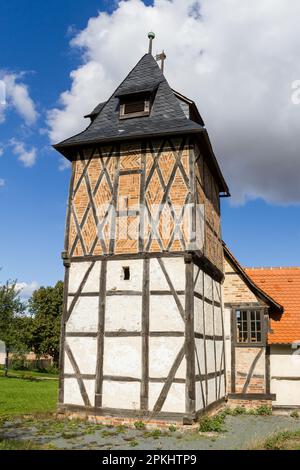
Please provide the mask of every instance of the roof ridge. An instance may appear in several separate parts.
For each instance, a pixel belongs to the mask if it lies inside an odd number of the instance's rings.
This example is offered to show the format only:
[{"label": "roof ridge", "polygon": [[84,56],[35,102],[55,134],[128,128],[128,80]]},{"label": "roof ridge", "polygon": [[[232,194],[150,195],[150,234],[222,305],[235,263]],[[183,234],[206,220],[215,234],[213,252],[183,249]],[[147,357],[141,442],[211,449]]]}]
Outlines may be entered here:
[{"label": "roof ridge", "polygon": [[300,266],[260,266],[251,267],[247,266],[244,266],[244,269],[247,270],[258,270],[256,271],[263,270],[300,270]]}]

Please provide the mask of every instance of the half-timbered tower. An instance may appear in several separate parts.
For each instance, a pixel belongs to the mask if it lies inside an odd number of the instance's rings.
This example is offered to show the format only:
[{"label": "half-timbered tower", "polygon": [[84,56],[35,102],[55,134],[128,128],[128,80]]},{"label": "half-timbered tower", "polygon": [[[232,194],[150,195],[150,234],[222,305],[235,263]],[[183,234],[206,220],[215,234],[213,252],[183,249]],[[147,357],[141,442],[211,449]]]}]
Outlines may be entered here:
[{"label": "half-timbered tower", "polygon": [[108,100],[98,105],[88,116],[91,122],[85,131],[56,145],[56,149],[72,162],[72,171],[63,258],[65,267],[65,303],[62,324],[59,401],[61,410],[76,410],[101,415],[135,416],[141,419],[155,417],[180,418],[190,423],[203,410],[220,400],[225,394],[224,332],[222,311],[221,284],[223,277],[223,253],[220,229],[220,195],[228,195],[228,190],[213,152],[206,129],[194,102],[171,88],[151,53],[146,53]]}]

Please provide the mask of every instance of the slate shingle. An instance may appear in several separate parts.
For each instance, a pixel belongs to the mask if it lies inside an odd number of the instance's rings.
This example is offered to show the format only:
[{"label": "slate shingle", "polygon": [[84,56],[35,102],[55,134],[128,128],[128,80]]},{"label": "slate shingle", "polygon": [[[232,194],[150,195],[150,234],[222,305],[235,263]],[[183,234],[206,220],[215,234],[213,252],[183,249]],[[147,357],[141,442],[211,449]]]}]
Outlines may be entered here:
[{"label": "slate shingle", "polygon": [[[145,54],[117,89],[108,101],[97,106],[91,114],[99,113],[92,123],[82,132],[72,137],[65,140],[54,146],[57,150],[61,150],[66,147],[89,143],[101,142],[110,140],[123,139],[151,135],[159,135],[177,133],[186,133],[203,132],[203,126],[187,118],[184,113],[167,81],[157,63],[151,54]],[[126,120],[119,120],[119,97],[118,96],[151,89],[157,89],[150,116],[133,118]]]}]

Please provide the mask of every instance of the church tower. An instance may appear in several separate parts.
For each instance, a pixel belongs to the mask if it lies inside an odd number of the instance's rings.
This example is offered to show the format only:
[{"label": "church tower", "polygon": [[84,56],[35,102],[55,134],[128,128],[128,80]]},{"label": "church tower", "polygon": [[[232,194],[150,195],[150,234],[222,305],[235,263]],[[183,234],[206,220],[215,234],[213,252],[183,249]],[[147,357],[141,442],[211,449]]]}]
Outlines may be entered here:
[{"label": "church tower", "polygon": [[63,259],[65,270],[64,308],[62,320],[60,370],[59,409],[87,414],[132,417],[140,419],[173,419],[191,423],[202,412],[224,397],[226,385],[223,313],[222,309],[221,286],[223,279],[223,252],[220,228],[220,196],[230,195],[213,152],[205,126],[194,102],[171,88],[152,54],[150,46],[149,53],[145,54],[107,101],[99,104],[88,116],[90,124],[84,131],[54,146],[62,154],[72,163],[72,168]]}]

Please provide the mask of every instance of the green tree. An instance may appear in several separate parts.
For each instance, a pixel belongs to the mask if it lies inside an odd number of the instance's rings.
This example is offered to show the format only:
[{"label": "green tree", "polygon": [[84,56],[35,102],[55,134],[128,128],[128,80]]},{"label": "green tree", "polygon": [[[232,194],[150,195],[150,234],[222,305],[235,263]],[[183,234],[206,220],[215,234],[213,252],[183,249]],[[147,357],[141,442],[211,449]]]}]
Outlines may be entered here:
[{"label": "green tree", "polygon": [[61,319],[63,300],[63,281],[58,281],[54,287],[41,287],[34,292],[28,303],[29,310],[32,315],[32,320],[29,344],[31,349],[38,355],[48,354],[53,357],[53,361],[57,366],[59,357],[59,346]]},{"label": "green tree", "polygon": [[5,342],[6,348],[5,375],[7,375],[8,367],[8,356],[10,350],[20,351],[25,349],[25,342],[23,336],[18,328],[21,323],[21,319],[25,311],[25,305],[21,300],[19,295],[20,293],[16,286],[16,281],[12,282],[7,281],[4,285],[0,286],[0,339]]}]

